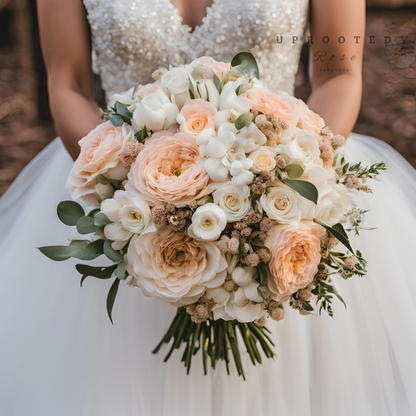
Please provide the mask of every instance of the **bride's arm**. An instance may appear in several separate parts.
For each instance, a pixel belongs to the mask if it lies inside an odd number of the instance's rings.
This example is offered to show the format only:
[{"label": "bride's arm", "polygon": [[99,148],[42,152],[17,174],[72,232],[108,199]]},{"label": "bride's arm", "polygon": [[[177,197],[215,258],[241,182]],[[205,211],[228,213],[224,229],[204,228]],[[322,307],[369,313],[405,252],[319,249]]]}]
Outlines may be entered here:
[{"label": "bride's arm", "polygon": [[[312,67],[312,93],[308,101],[310,108],[321,116],[336,134],[341,134],[347,137],[355,124],[360,108],[362,92],[362,60],[365,31],[365,0],[312,0],[311,5]],[[339,59],[345,55],[345,60]],[[341,43],[344,37],[346,42]]]},{"label": "bride's arm", "polygon": [[81,0],[37,0],[42,48],[48,75],[48,84],[51,109],[56,128],[71,156],[75,159],[79,152],[78,141],[97,125],[101,122],[98,106],[94,103],[92,80],[91,55],[85,11]]}]

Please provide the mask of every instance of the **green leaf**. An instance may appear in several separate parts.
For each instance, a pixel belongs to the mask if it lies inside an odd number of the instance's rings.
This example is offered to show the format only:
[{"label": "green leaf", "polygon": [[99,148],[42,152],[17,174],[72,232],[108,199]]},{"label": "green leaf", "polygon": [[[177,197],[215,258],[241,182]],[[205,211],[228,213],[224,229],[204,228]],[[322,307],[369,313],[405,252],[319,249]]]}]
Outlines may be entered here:
[{"label": "green leaf", "polygon": [[263,292],[259,286],[257,288],[258,295],[259,294],[263,300],[264,302],[265,298]]},{"label": "green leaf", "polygon": [[287,179],[282,181],[292,189],[297,192],[302,196],[307,199],[311,201],[315,204],[317,204],[318,198],[318,191],[316,187],[310,182],[302,180],[297,180]]},{"label": "green leaf", "polygon": [[195,99],[195,94],[194,87],[192,83],[191,78],[189,78],[189,91],[191,99]]},{"label": "green leaf", "polygon": [[324,227],[336,238],[351,252],[354,253],[349,241],[349,238],[343,227],[340,223],[336,224],[332,227],[323,223],[318,220],[315,219],[314,221]]},{"label": "green leaf", "polygon": [[117,277],[112,285],[109,291],[107,299],[107,310],[109,318],[112,324],[113,324],[112,315],[112,311],[114,303],[118,291],[119,283],[120,285],[120,281]]},{"label": "green leaf", "polygon": [[241,130],[243,128],[247,126],[251,123],[253,118],[253,114],[251,113],[245,113],[238,117],[235,122],[235,127],[237,130]]},{"label": "green leaf", "polygon": [[258,281],[260,285],[261,286],[262,286],[266,283],[267,277],[267,271],[262,267],[257,267],[258,277]]},{"label": "green leaf", "polygon": [[117,264],[107,267],[95,267],[87,265],[79,264],[77,264],[76,267],[77,271],[81,274],[85,276],[90,276],[95,277],[101,279],[107,279],[112,277],[113,273],[116,269],[117,268]]},{"label": "green leaf", "polygon": [[103,254],[103,248],[104,240],[97,240],[91,243],[87,241],[83,240],[74,240],[67,246],[50,246],[40,247],[39,250],[46,256],[51,259],[55,261],[63,261],[68,259],[72,257],[87,261],[92,260],[98,257]]},{"label": "green leaf", "polygon": [[118,263],[116,270],[116,276],[121,280],[125,280],[126,276],[125,274],[126,272],[126,262],[124,259]]},{"label": "green leaf", "polygon": [[149,138],[149,133],[145,124],[143,127],[137,135],[136,137],[139,142],[140,142],[144,141],[148,136]]},{"label": "green leaf", "polygon": [[306,311],[313,311],[314,309],[310,303],[308,302],[304,302],[302,305],[302,309]]},{"label": "green leaf", "polygon": [[241,86],[240,84],[235,91],[236,95],[238,96],[240,92]]},{"label": "green leaf", "polygon": [[125,122],[121,116],[114,114],[112,114],[108,116],[109,121],[113,124],[114,127],[121,127],[124,123]]},{"label": "green leaf", "polygon": [[98,257],[103,254],[104,254],[103,248],[104,242],[104,240],[98,239],[86,245],[87,246],[83,249],[80,247],[77,248],[77,252],[72,256],[81,260],[89,261],[94,259]]},{"label": "green leaf", "polygon": [[252,54],[248,52],[240,52],[234,56],[231,62],[231,71],[232,75],[236,76],[240,76],[247,75],[251,78],[255,77],[259,79],[260,77],[258,66],[256,60]]},{"label": "green leaf", "polygon": [[133,116],[133,113],[122,103],[118,101],[116,101],[115,105],[116,111],[118,114],[119,115],[123,115],[129,118],[130,120]]},{"label": "green leaf", "polygon": [[97,182],[103,184],[113,184],[119,186],[121,182],[121,181],[114,179],[108,178],[101,174],[99,174],[97,178]]},{"label": "green leaf", "polygon": [[333,293],[336,297],[337,296],[339,300],[343,303],[345,308],[347,308],[345,301],[343,299],[334,286],[328,284],[322,281],[321,280],[320,285],[324,286],[327,290],[327,292]]},{"label": "green leaf", "polygon": [[94,233],[100,229],[101,227],[94,224],[94,218],[87,216],[85,216],[80,218],[77,222],[76,226],[77,230],[80,234],[87,234]]},{"label": "green leaf", "polygon": [[296,179],[300,177],[301,177],[304,172],[304,169],[300,166],[296,164],[289,164],[285,169],[285,170],[288,175],[290,179]]},{"label": "green leaf", "polygon": [[57,214],[60,220],[66,225],[71,226],[75,226],[78,220],[85,215],[84,209],[81,206],[81,205],[74,201],[63,201],[58,204],[57,210]]},{"label": "green leaf", "polygon": [[123,256],[119,251],[115,250],[111,247],[111,241],[109,240],[105,240],[103,249],[105,256],[114,262],[118,262],[122,260],[123,260]]},{"label": "green leaf", "polygon": [[221,88],[221,81],[217,75],[215,73],[214,75],[214,79],[217,90],[220,92]]},{"label": "green leaf", "polygon": [[108,218],[103,212],[98,212],[94,217],[94,225],[97,226],[101,227],[111,222]]}]

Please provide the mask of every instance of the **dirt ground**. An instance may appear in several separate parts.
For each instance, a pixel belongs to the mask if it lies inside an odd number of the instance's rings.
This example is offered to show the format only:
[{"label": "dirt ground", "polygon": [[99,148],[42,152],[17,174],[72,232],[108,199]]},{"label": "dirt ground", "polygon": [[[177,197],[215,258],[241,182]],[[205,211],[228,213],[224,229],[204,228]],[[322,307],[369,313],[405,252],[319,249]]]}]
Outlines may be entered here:
[{"label": "dirt ground", "polygon": [[[393,59],[388,55],[394,49],[389,49],[381,42],[371,45],[367,44],[365,50],[364,75],[364,89],[362,109],[354,131],[377,137],[389,143],[406,157],[416,167],[416,119],[415,96],[401,93],[400,86],[392,86],[391,80],[398,72],[405,73],[409,80],[416,81],[416,69],[415,32],[416,11],[410,9],[394,11],[377,9],[368,11],[367,24],[367,35],[373,35],[380,39],[387,33],[394,33],[396,38],[400,38],[398,42],[406,45],[405,52],[407,59]],[[14,34],[12,42],[0,42],[0,195],[4,193],[13,180],[29,161],[55,137],[55,132],[51,121],[40,119],[39,112],[37,88],[38,80],[34,62],[33,36],[30,27],[30,13],[27,0],[13,0],[8,7],[13,9],[14,21],[12,30]]]}]

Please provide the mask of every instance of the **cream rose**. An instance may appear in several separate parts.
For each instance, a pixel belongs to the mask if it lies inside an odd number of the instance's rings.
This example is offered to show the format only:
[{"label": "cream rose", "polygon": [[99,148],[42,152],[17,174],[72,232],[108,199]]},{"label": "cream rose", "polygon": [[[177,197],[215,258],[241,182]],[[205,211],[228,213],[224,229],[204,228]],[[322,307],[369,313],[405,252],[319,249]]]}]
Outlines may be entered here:
[{"label": "cream rose", "polygon": [[269,231],[269,235],[265,242],[265,246],[270,249],[272,256],[269,266],[270,274],[268,284],[271,294],[272,299],[276,300],[280,300],[283,295],[293,294],[300,289],[304,288],[312,282],[317,271],[321,259],[320,248],[320,239],[325,232],[324,228],[310,221],[304,221],[297,226],[287,225],[277,225]]},{"label": "cream rose", "polygon": [[317,214],[316,214],[315,218],[319,220],[325,224],[331,226],[336,224],[340,222],[350,203],[350,198],[348,193],[343,185],[332,185],[331,190],[320,198],[316,210]]},{"label": "cream rose", "polygon": [[101,204],[101,210],[112,222],[108,224],[104,228],[104,234],[107,239],[117,242],[117,247],[124,246],[133,235],[156,230],[153,224],[151,212],[147,203],[137,195],[134,195],[126,191],[117,190],[114,195],[114,198],[105,199]]},{"label": "cream rose", "polygon": [[127,255],[127,270],[135,279],[135,284],[141,288],[146,296],[155,296],[160,297],[177,307],[193,303],[201,297],[207,288],[219,287],[225,282],[227,263],[214,242],[196,240],[188,236],[173,232],[168,227],[160,231],[144,234],[140,236],[134,236],[130,243]]},{"label": "cream rose", "polygon": [[250,208],[250,188],[245,185],[235,185],[230,182],[226,182],[223,186],[212,194],[215,205],[216,203],[223,210],[229,222],[239,221],[246,215]]},{"label": "cream rose", "polygon": [[67,182],[66,187],[71,193],[72,199],[87,198],[89,202],[97,203],[98,195],[95,189],[98,175],[103,174],[112,179],[123,180],[127,177],[128,170],[121,165],[120,156],[124,149],[126,143],[134,139],[132,128],[127,123],[120,127],[114,127],[110,121],[100,124],[78,143],[81,149],[79,155],[72,168]]},{"label": "cream rose", "polygon": [[171,103],[169,99],[161,89],[147,95],[140,101],[137,103],[136,108],[133,114],[133,119],[140,128],[146,127],[154,132],[168,129],[172,124],[176,123],[176,119],[179,113],[178,107],[175,104]]},{"label": "cream rose", "polygon": [[276,166],[276,162],[275,158],[276,154],[276,149],[265,146],[262,146],[252,152],[248,157],[253,160],[253,166],[250,170],[255,173],[260,173],[263,171],[269,171],[273,170]]},{"label": "cream rose", "polygon": [[208,203],[196,209],[192,217],[192,223],[188,230],[189,235],[196,238],[210,241],[218,239],[227,224],[227,218],[225,212],[217,205],[212,203]]},{"label": "cream rose", "polygon": [[215,115],[217,112],[216,108],[209,102],[199,99],[194,99],[186,102],[177,118],[178,122],[180,125],[180,131],[190,135],[196,137],[204,130],[210,128],[215,128]]},{"label": "cream rose", "polygon": [[175,68],[171,68],[169,71],[162,75],[161,80],[162,87],[167,89],[170,92],[172,101],[179,107],[177,108],[182,108],[185,102],[191,99],[189,91],[189,79],[194,84],[195,82],[192,78],[190,72],[183,66]]},{"label": "cream rose", "polygon": [[268,193],[262,195],[260,199],[260,204],[262,208],[267,214],[270,219],[275,220],[282,224],[298,225],[302,216],[302,202],[298,194],[286,185],[277,180],[270,189]]},{"label": "cream rose", "polygon": [[149,204],[154,205],[166,202],[172,203],[179,207],[184,207],[206,189],[210,178],[204,167],[204,159],[200,156],[198,147],[194,137],[181,133],[173,134],[169,132],[163,131],[154,134],[146,143],[144,150],[140,152],[128,175],[128,182],[126,186],[126,190],[140,193]]},{"label": "cream rose", "polygon": [[309,133],[304,131],[297,131],[293,137],[291,142],[285,145],[281,145],[277,148],[288,155],[287,156],[290,158],[290,163],[294,163],[306,165],[314,163],[322,164],[321,158],[319,160],[320,153],[319,146],[315,137]]}]

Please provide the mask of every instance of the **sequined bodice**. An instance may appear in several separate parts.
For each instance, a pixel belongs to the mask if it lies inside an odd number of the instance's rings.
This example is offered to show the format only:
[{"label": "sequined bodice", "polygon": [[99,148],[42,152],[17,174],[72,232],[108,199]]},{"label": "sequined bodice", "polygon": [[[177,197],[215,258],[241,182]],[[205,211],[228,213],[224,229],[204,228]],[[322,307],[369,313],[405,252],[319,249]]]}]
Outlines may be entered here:
[{"label": "sequined bodice", "polygon": [[[183,24],[176,8],[169,0],[84,0],[92,35],[94,72],[100,75],[103,87],[107,95],[126,90],[136,83],[144,84],[152,81],[151,73],[161,66],[184,64],[207,54],[217,60],[229,62],[235,54],[241,51],[251,51],[255,56],[259,64],[261,79],[273,90],[284,90],[293,94],[295,76],[297,71],[301,45],[301,41],[292,44],[292,35],[301,39],[307,20],[308,0],[214,0],[201,24],[192,31],[190,27]],[[275,36],[283,36],[283,42],[278,44]]]}]

